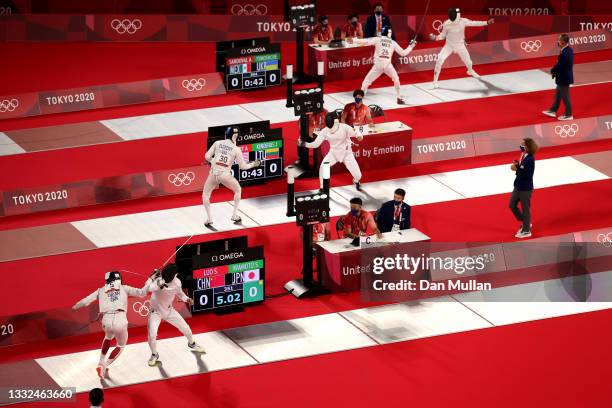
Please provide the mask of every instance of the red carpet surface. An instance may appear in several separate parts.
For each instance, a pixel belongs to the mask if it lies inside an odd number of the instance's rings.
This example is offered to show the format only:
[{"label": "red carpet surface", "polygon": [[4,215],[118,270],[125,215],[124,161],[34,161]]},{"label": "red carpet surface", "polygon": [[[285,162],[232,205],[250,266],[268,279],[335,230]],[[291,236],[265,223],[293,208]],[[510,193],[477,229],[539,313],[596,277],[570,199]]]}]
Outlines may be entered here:
[{"label": "red carpet surface", "polygon": [[[557,408],[594,407],[609,407],[612,403],[608,384],[612,374],[612,355],[606,352],[612,339],[609,327],[612,310],[601,311],[542,320],[323,355],[123,387],[105,391],[105,407],[143,407],[191,406],[223,408],[228,407],[311,407],[315,406],[364,407],[380,406],[389,407],[421,406],[426,407],[553,407]],[[27,405],[33,407],[72,406],[67,404],[36,403]],[[87,406],[87,394],[79,394],[77,400],[80,406]]]}]

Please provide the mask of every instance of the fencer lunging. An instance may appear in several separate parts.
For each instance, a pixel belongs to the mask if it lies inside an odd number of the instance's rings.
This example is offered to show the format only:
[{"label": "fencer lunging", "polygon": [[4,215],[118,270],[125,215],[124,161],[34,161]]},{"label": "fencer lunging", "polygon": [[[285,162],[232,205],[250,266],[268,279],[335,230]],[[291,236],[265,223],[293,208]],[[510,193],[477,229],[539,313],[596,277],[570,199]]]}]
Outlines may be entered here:
[{"label": "fencer lunging", "polygon": [[236,144],[239,131],[238,127],[229,127],[226,131],[226,139],[215,141],[205,155],[205,160],[211,164],[210,172],[207,179],[204,184],[203,193],[203,204],[206,214],[205,226],[209,226],[213,223],[210,207],[210,198],[213,190],[217,188],[221,184],[233,191],[234,195],[234,206],[233,213],[231,220],[237,223],[241,221],[241,219],[237,212],[241,197],[241,187],[238,181],[232,174],[231,168],[235,161],[241,170],[251,169],[258,166],[262,163],[258,159],[250,163],[245,162],[241,150]]},{"label": "fencer lunging", "polygon": [[430,39],[437,41],[446,40],[445,44],[442,48],[438,55],[434,70],[434,88],[438,88],[438,80],[441,69],[445,61],[451,54],[456,53],[460,58],[467,68],[467,74],[477,78],[481,77],[473,70],[471,58],[465,44],[465,27],[475,27],[484,26],[494,23],[493,18],[486,21],[474,21],[461,17],[459,8],[451,7],[448,12],[448,19],[443,23],[441,31],[438,35],[430,34]]},{"label": "fencer lunging", "polygon": [[159,359],[159,355],[157,349],[157,335],[160,323],[163,320],[169,323],[180,331],[188,339],[188,347],[191,351],[199,353],[205,353],[204,349],[195,342],[191,329],[182,316],[174,309],[173,304],[175,297],[193,306],[193,300],[183,293],[181,281],[176,277],[178,270],[176,265],[172,263],[165,266],[161,273],[157,273],[147,280],[147,290],[152,293],[150,301],[151,303],[151,310],[148,319],[148,343],[152,354],[147,364],[152,367],[156,365]]},{"label": "fencer lunging", "polygon": [[351,138],[355,138],[359,141],[363,140],[363,136],[348,125],[343,123],[339,123],[337,116],[333,111],[326,115],[326,127],[317,133],[316,139],[312,142],[308,143],[298,140],[299,145],[312,149],[318,148],[326,139],[330,145],[330,150],[323,159],[319,171],[321,189],[323,186],[323,166],[326,162],[329,163],[330,168],[337,163],[343,163],[352,176],[357,189],[360,190],[360,182],[362,174],[351,147],[352,143]]},{"label": "fencer lunging", "polygon": [[[104,379],[108,370],[108,366],[114,362],[119,356],[126,345],[128,337],[128,323],[126,315],[128,304],[128,296],[144,297],[147,293],[146,286],[140,289],[135,288],[127,285],[122,285],[121,278],[121,274],[117,271],[114,271],[105,273],[105,285],[78,302],[72,308],[76,310],[89,305],[97,300],[99,305],[99,312],[102,316],[102,325],[105,335],[101,348],[101,352],[98,365],[96,369],[99,377]],[[112,338],[116,339],[116,346],[110,354],[107,361],[106,355],[111,345]]]},{"label": "fencer lunging", "polygon": [[405,57],[412,51],[416,44],[416,40],[412,40],[407,48],[403,49],[391,38],[392,34],[391,29],[385,29],[382,36],[362,39],[356,38],[351,40],[356,44],[373,45],[375,49],[373,57],[374,62],[370,70],[362,82],[361,89],[366,93],[371,84],[384,73],[393,80],[395,90],[398,104],[406,104],[401,95],[401,86],[399,77],[393,65],[392,60],[394,52],[397,52],[400,56]]}]

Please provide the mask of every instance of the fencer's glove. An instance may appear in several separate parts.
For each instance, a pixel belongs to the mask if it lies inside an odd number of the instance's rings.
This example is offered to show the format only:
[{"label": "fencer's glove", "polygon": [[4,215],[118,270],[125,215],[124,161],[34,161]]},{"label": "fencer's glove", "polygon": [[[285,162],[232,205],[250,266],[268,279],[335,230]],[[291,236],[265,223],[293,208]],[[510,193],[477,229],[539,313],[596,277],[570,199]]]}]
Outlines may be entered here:
[{"label": "fencer's glove", "polygon": [[81,308],[81,306],[80,302],[78,302],[74,305],[73,305],[72,309],[75,310],[77,310]]},{"label": "fencer's glove", "polygon": [[158,277],[156,280],[157,285],[160,289],[164,289],[164,288],[168,287],[166,283],[163,279],[164,278]]},{"label": "fencer's glove", "polygon": [[490,25],[494,23],[494,19],[493,18],[489,18],[491,19],[487,20],[487,24]]},{"label": "fencer's glove", "polygon": [[430,40],[435,40],[436,38],[436,36],[432,33],[430,33],[429,36]]},{"label": "fencer's glove", "polygon": [[409,45],[413,47],[416,46],[417,42],[415,38],[414,38],[410,41]]},{"label": "fencer's glove", "polygon": [[304,147],[305,143],[303,140],[299,139],[297,141],[297,145],[300,147]]},{"label": "fencer's glove", "polygon": [[259,167],[261,165],[261,161],[259,160],[255,160],[254,163],[254,167]]}]

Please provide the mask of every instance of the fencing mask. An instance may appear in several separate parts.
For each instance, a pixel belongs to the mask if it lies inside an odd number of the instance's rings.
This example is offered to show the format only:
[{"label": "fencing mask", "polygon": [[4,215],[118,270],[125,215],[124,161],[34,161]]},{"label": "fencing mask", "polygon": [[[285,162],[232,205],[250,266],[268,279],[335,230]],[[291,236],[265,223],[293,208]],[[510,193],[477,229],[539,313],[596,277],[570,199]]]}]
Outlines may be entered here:
[{"label": "fencing mask", "polygon": [[460,18],[460,9],[458,8],[451,7],[448,11],[448,16],[450,21],[454,22],[455,20]]},{"label": "fencing mask", "polygon": [[227,139],[231,139],[234,144],[236,144],[239,133],[239,128],[236,126],[228,126],[225,133],[225,138]]},{"label": "fencing mask", "polygon": [[381,35],[384,37],[392,38],[392,31],[391,27],[390,27],[384,26],[386,27],[383,27]]},{"label": "fencing mask", "polygon": [[121,276],[120,272],[116,271],[105,272],[105,282],[108,286],[109,285],[113,284],[116,280],[120,285],[121,281]]},{"label": "fencing mask", "polygon": [[177,264],[171,263],[167,265],[166,265],[162,271],[161,276],[166,285],[173,281],[178,272],[178,269],[176,265]]},{"label": "fencing mask", "polygon": [[335,130],[335,128],[337,128],[339,121],[335,112],[329,112],[328,114],[327,112],[325,119],[326,127],[330,129],[331,130]]}]

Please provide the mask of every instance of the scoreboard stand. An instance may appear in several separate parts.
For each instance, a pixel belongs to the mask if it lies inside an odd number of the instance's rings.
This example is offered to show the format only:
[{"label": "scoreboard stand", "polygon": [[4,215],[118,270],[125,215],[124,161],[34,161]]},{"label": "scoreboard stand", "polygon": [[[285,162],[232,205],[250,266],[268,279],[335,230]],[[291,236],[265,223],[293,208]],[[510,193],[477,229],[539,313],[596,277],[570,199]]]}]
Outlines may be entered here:
[{"label": "scoreboard stand", "polygon": [[294,193],[293,176],[290,168],[288,172],[288,184],[287,215],[295,215],[297,225],[302,227],[302,261],[303,265],[302,270],[302,279],[297,279],[290,281],[285,284],[284,289],[298,298],[309,296],[314,296],[326,292],[319,282],[314,281],[313,264],[313,243],[312,239],[313,231],[313,225],[317,223],[329,222],[329,200],[330,178],[329,163],[324,163],[324,171],[323,190],[313,194],[306,194],[295,197]]},{"label": "scoreboard stand", "polygon": [[292,82],[295,84],[306,84],[315,82],[316,78],[313,76],[306,74],[304,68],[304,44],[306,27],[313,27],[316,20],[316,12],[314,3],[307,4],[289,7],[287,0],[285,3],[285,16],[288,16],[291,25],[296,31],[296,71],[293,77]]}]

